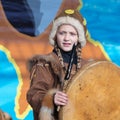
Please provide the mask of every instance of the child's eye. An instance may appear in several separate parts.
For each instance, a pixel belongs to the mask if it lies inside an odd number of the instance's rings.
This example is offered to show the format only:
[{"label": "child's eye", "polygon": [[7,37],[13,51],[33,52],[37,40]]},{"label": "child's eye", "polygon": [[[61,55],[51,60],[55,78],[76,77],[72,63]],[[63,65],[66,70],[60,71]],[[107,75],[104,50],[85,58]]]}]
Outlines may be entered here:
[{"label": "child's eye", "polygon": [[71,34],[70,32],[71,36],[76,36],[78,34],[71,32]]},{"label": "child's eye", "polygon": [[64,35],[66,33],[64,32],[59,32],[60,35]]}]

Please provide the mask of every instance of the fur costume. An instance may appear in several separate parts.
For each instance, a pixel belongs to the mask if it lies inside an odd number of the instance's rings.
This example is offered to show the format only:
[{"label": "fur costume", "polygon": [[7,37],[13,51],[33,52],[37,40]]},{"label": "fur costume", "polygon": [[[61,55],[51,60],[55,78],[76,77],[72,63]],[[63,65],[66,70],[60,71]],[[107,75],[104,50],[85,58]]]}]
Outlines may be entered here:
[{"label": "fur costume", "polygon": [[52,55],[53,54],[48,54],[46,55],[37,55],[35,56],[31,59],[29,61],[27,66],[28,66],[29,71],[31,71],[32,67],[37,63],[40,61],[43,63],[48,63],[50,66],[52,70],[55,74],[59,76],[59,79],[61,83],[61,86],[63,84],[64,76],[64,72],[61,65],[57,63],[59,62],[57,61],[56,61]]},{"label": "fur costume", "polygon": [[[55,89],[55,88],[48,90],[48,91],[45,95],[43,99],[41,107],[39,113],[39,120],[55,120],[54,117],[54,108],[55,106],[53,102],[54,96],[53,98],[54,94],[58,91],[57,90],[63,87],[64,73],[62,66],[60,64],[59,65],[57,60],[56,62],[56,59],[51,55],[53,54],[48,54],[46,55],[38,55],[34,56],[31,60],[30,59],[27,66],[28,66],[29,71],[31,71],[33,66],[36,64],[38,64],[40,61],[40,63],[44,63],[45,65],[45,63],[49,64],[51,69],[54,73],[55,74],[57,74],[59,78],[60,82],[60,84],[59,88]],[[31,75],[31,79],[33,76],[34,75]]]}]

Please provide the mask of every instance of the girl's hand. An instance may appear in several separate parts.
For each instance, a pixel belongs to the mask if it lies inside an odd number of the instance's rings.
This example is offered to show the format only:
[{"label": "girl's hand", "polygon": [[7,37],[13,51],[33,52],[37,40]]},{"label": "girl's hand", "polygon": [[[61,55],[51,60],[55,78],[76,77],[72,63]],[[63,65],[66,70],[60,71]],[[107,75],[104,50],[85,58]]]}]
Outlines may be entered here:
[{"label": "girl's hand", "polygon": [[61,105],[63,106],[67,104],[68,103],[68,99],[67,95],[63,92],[59,91],[58,90],[54,96],[54,104],[58,106]]}]

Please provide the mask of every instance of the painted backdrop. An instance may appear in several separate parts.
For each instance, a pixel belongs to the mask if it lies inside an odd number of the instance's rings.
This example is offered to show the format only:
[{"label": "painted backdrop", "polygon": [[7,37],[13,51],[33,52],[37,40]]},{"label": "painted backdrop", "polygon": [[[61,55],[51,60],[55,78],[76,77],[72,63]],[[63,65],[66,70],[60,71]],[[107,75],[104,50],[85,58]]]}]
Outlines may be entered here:
[{"label": "painted backdrop", "polygon": [[101,60],[110,60],[118,66],[120,66],[120,12],[119,14],[120,8],[120,0],[99,0],[101,1],[93,0],[35,0],[37,1],[29,0],[1,0],[0,3],[0,108],[8,113],[12,116],[13,120],[33,120],[33,115],[31,107],[28,104],[26,100],[26,93],[28,89],[30,84],[29,75],[26,65],[27,60],[36,54],[45,54],[51,52],[52,48],[49,44],[48,40],[48,36],[51,26],[52,21],[57,14],[59,14],[60,10],[66,8],[72,8],[79,9],[80,12],[86,20],[89,34],[89,40],[87,41],[87,45],[83,48],[82,57],[85,59],[92,59],[90,58]]}]

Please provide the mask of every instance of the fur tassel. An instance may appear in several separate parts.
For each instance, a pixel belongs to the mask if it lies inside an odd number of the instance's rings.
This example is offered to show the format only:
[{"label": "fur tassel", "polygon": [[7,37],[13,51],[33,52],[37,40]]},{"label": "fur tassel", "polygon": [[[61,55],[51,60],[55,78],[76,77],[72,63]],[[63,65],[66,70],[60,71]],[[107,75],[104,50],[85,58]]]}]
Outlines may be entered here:
[{"label": "fur tassel", "polygon": [[39,120],[54,120],[53,114],[54,110],[54,105],[53,100],[54,96],[53,98],[54,95],[57,91],[57,89],[52,89],[48,91],[44,97],[40,111],[39,116]]}]

